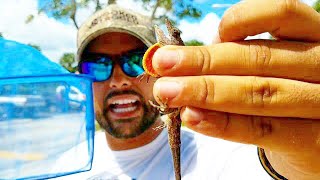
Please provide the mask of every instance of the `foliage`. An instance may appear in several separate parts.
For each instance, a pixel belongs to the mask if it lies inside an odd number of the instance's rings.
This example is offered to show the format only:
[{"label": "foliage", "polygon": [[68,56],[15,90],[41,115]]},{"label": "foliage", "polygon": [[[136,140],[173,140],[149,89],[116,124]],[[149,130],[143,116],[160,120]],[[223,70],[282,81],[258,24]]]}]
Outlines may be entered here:
[{"label": "foliage", "polygon": [[195,40],[186,41],[185,44],[187,46],[200,46],[204,45],[204,43],[194,39]]},{"label": "foliage", "polygon": [[38,51],[42,51],[41,50],[40,46],[35,44],[29,43],[28,45],[38,50]]},{"label": "foliage", "polygon": [[316,11],[320,13],[320,0],[317,0],[314,5],[313,7]]},{"label": "foliage", "polygon": [[[163,23],[165,18],[168,18],[168,14],[171,13],[175,18],[180,19],[187,17],[196,18],[200,18],[202,14],[201,10],[197,8],[193,5],[192,0],[187,0],[183,1],[179,0],[134,0],[137,1],[142,1],[144,9],[145,9],[152,12],[151,16],[151,20],[157,23]],[[163,8],[165,11],[164,15],[156,16],[156,13],[159,8]],[[173,18],[169,18],[172,22],[176,23]]]},{"label": "foliage", "polygon": [[0,38],[3,38],[3,35],[0,31]]},{"label": "foliage", "polygon": [[62,57],[60,58],[59,63],[60,64],[70,72],[75,73],[77,70],[77,66],[75,58],[75,55],[72,53],[64,53]]},{"label": "foliage", "polygon": [[[65,19],[63,18],[71,19],[74,24],[75,27],[78,28],[78,25],[75,18],[76,17],[76,13],[78,8],[87,7],[89,2],[92,0],[82,0],[78,1],[74,0],[51,0],[53,1],[48,1],[41,6],[39,6],[38,13],[39,14],[44,13],[52,15],[55,19]],[[34,18],[35,16],[36,15],[32,14],[28,16],[27,17],[25,21],[26,23],[30,23]]]},{"label": "foliage", "polygon": [[96,120],[95,123],[95,131],[102,131],[103,129],[101,127],[97,122]]},{"label": "foliage", "polygon": [[25,21],[26,24],[30,23],[34,18],[34,15],[30,14],[31,15],[28,15]]},{"label": "foliage", "polygon": [[[47,2],[43,4],[45,5],[40,6],[38,10],[38,14],[39,14],[43,13],[52,15],[53,18],[58,19],[69,19],[73,22],[74,26],[78,29],[79,27],[78,23],[76,20],[76,14],[78,9],[88,7],[90,3],[94,3],[95,5],[95,11],[102,9],[105,5],[100,2],[100,0],[52,0]],[[27,23],[29,23],[34,19],[35,15],[31,14],[32,15],[28,15],[25,21]],[[112,4],[116,3],[116,0],[109,0],[107,4]]]}]

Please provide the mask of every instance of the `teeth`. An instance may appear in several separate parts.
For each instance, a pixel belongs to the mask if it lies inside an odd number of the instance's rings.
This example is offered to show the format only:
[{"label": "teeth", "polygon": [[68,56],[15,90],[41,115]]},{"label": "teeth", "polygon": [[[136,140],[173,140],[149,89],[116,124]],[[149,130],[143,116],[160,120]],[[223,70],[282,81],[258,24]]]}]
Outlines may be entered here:
[{"label": "teeth", "polygon": [[128,112],[133,111],[138,107],[129,107],[125,108],[117,108],[113,109],[114,112],[119,113]]},{"label": "teeth", "polygon": [[126,99],[124,100],[117,100],[112,103],[114,105],[118,105],[127,104],[134,103],[138,100],[134,100]]}]

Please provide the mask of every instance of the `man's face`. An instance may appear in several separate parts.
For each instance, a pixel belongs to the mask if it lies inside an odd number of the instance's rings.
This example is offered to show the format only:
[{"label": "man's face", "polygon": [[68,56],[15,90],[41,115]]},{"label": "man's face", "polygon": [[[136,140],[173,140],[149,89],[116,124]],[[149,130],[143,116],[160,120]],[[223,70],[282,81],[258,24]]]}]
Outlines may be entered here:
[{"label": "man's face", "polygon": [[[159,116],[159,112],[155,110],[155,108],[150,105],[148,101],[153,100],[152,89],[155,80],[151,78],[147,84],[146,80],[140,81],[135,77],[129,77],[123,72],[118,63],[115,63],[112,75],[108,80],[100,82],[94,82],[93,90],[94,90],[95,111],[97,120],[101,127],[105,129],[111,135],[118,138],[130,138],[138,136],[152,125]],[[134,49],[141,48],[145,46],[140,40],[130,35],[122,33],[107,33],[109,34],[102,35],[97,38],[88,45],[87,52],[90,53],[97,53],[106,54],[112,57],[113,61],[117,61],[118,56]]]}]

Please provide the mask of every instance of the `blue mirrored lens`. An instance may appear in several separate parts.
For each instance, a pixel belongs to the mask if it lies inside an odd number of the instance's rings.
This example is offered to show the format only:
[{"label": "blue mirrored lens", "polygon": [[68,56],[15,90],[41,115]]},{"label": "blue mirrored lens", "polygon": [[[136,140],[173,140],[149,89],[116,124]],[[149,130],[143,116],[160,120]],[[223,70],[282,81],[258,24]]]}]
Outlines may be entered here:
[{"label": "blue mirrored lens", "polygon": [[144,71],[142,65],[142,60],[144,51],[140,51],[142,52],[138,52],[130,54],[129,54],[126,56],[122,56],[120,60],[121,60],[121,63],[122,69],[126,75],[133,77],[137,77],[137,76],[142,74]]},{"label": "blue mirrored lens", "polygon": [[112,61],[111,61],[106,64],[90,62],[82,62],[81,67],[81,71],[83,74],[87,74],[92,76],[94,77],[96,81],[104,81],[110,78],[110,77],[112,73],[112,69],[113,65],[112,66]]}]

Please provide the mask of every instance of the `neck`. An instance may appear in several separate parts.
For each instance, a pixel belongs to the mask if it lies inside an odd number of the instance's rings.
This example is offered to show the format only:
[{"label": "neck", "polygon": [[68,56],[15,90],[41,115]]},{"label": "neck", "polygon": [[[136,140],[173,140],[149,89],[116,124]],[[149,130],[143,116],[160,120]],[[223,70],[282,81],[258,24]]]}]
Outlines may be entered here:
[{"label": "neck", "polygon": [[110,149],[115,151],[126,150],[140,147],[149,143],[153,141],[162,131],[162,129],[158,129],[156,130],[154,129],[160,126],[163,126],[164,123],[165,122],[161,121],[160,116],[151,127],[144,132],[138,136],[133,138],[123,139],[116,138],[112,136],[109,133],[105,132],[108,145],[110,148]]}]

